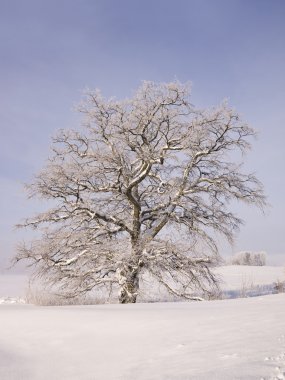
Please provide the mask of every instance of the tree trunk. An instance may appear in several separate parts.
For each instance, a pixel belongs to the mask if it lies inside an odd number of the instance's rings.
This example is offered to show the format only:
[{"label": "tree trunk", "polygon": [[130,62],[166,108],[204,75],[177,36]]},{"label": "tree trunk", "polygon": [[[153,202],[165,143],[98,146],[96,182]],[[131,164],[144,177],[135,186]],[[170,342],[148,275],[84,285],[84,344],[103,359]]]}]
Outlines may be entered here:
[{"label": "tree trunk", "polygon": [[126,264],[121,268],[117,270],[118,279],[119,285],[119,302],[123,304],[128,303],[136,303],[136,301],[139,289],[139,277],[138,279],[139,266],[137,265]]},{"label": "tree trunk", "polygon": [[128,195],[131,197],[133,205],[133,233],[131,238],[132,252],[130,260],[121,267],[117,271],[119,286],[119,302],[123,304],[128,303],[135,303],[138,295],[139,287],[139,272],[142,265],[142,260],[140,260],[141,255],[140,238],[140,226],[141,228],[140,219],[140,206],[137,200],[139,198],[138,193],[138,185],[135,185]]}]

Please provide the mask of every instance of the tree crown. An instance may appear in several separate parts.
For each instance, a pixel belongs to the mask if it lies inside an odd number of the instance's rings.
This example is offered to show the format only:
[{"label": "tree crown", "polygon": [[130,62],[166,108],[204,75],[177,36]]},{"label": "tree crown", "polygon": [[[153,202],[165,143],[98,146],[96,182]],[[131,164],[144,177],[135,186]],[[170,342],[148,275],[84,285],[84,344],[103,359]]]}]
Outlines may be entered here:
[{"label": "tree crown", "polygon": [[[40,265],[42,273],[51,272],[56,280],[73,282],[79,290],[88,290],[97,285],[116,282],[115,275],[123,264],[133,269],[144,268],[164,285],[175,292],[166,277],[174,278],[179,271],[179,279],[184,278],[203,287],[202,282],[195,274],[202,272],[208,283],[213,279],[208,270],[209,258],[199,252],[199,257],[190,255],[196,248],[206,244],[208,251],[218,253],[213,233],[218,232],[231,241],[242,221],[229,210],[230,201],[237,200],[262,207],[265,203],[262,186],[253,174],[244,173],[241,164],[235,162],[234,155],[237,150],[244,154],[250,147],[249,138],[255,134],[253,129],[240,120],[239,115],[225,103],[215,108],[203,110],[196,109],[190,102],[189,86],[178,83],[158,84],[144,81],[133,98],[122,101],[104,99],[98,91],[88,91],[78,110],[84,115],[82,130],[61,130],[53,141],[53,154],[46,166],[28,187],[31,195],[55,201],[55,207],[28,220],[23,224],[36,227],[43,227],[43,238],[30,247],[25,246],[20,249],[17,259],[31,258]],[[167,237],[165,231],[172,234],[174,228],[179,239]],[[186,246],[176,242],[186,235]]]}]

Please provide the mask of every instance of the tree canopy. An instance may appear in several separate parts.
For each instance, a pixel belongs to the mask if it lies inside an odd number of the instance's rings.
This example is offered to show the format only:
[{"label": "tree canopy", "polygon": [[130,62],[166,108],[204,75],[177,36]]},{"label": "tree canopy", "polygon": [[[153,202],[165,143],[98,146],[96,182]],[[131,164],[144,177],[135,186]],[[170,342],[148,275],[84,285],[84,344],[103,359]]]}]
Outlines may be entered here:
[{"label": "tree canopy", "polygon": [[242,162],[237,162],[237,150],[243,154],[250,148],[250,138],[255,134],[254,130],[241,120],[237,112],[224,103],[211,109],[197,109],[191,104],[189,86],[177,82],[160,84],[144,81],[133,97],[122,101],[104,99],[98,91],[88,91],[78,109],[83,115],[82,127],[77,130],[62,130],[53,138],[52,155],[44,168],[27,187],[31,197],[52,201],[52,206],[46,211],[26,220],[22,225],[40,229],[41,237],[29,244],[24,244],[19,248],[16,260],[29,259],[36,267],[37,273],[60,286],[71,296],[87,292],[97,287],[105,287],[119,290],[119,301],[123,303],[136,302],[141,276],[148,276],[174,294],[195,300],[195,291],[208,292],[216,282],[210,267],[218,260],[216,237],[219,233],[231,242],[242,221],[231,210],[231,201],[235,200],[262,207],[265,203],[262,185],[253,174],[244,172]]}]

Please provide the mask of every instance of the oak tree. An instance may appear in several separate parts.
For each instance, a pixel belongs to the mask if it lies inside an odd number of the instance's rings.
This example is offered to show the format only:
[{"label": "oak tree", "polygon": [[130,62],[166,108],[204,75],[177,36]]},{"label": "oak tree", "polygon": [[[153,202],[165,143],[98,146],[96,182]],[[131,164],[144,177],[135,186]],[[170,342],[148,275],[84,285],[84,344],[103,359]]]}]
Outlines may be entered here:
[{"label": "oak tree", "polygon": [[120,303],[136,302],[142,276],[147,276],[163,286],[172,294],[192,299],[199,299],[195,295],[198,291],[207,292],[217,283],[211,268],[218,261],[217,236],[222,235],[231,242],[242,221],[231,210],[231,201],[235,200],[262,207],[265,203],[262,186],[254,175],[245,173],[237,152],[245,153],[250,147],[250,138],[256,133],[225,103],[210,109],[197,109],[191,104],[189,86],[177,82],[159,84],[144,81],[133,98],[121,101],[104,99],[98,91],[88,91],[79,108],[83,116],[82,127],[77,130],[61,130],[53,140],[52,155],[45,167],[28,187],[30,196],[49,201],[50,209],[26,220],[22,225],[39,229],[42,236],[29,244],[24,244],[19,248],[16,260],[28,259],[35,265],[37,273],[61,287],[69,295],[78,295],[96,288],[106,287],[117,290]]}]

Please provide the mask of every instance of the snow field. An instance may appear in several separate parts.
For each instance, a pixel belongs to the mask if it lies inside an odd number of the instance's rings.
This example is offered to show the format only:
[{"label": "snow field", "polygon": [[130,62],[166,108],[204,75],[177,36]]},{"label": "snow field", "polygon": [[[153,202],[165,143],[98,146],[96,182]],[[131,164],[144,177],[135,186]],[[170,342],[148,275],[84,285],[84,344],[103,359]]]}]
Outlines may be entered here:
[{"label": "snow field", "polygon": [[4,380],[46,380],[50,379],[115,380],[158,380],[171,379],[175,380],[204,379],[279,379],[285,368],[284,356],[285,312],[285,294],[279,294],[262,297],[206,302],[163,303],[124,305],[72,306],[56,307],[40,307],[28,305],[0,305],[0,378]]},{"label": "snow field", "polygon": [[[0,276],[0,380],[7,380],[135,380],[202,380],[206,379],[245,380],[257,379],[272,380],[285,380],[285,294],[270,295],[259,297],[232,299],[207,302],[176,302],[127,305],[66,306],[56,307],[44,307],[21,304],[21,297],[25,297],[28,281],[25,276]],[[283,267],[258,267],[229,266],[216,269],[222,281],[222,291],[238,296],[240,289],[267,286],[278,280],[283,281],[285,276]]]}]

